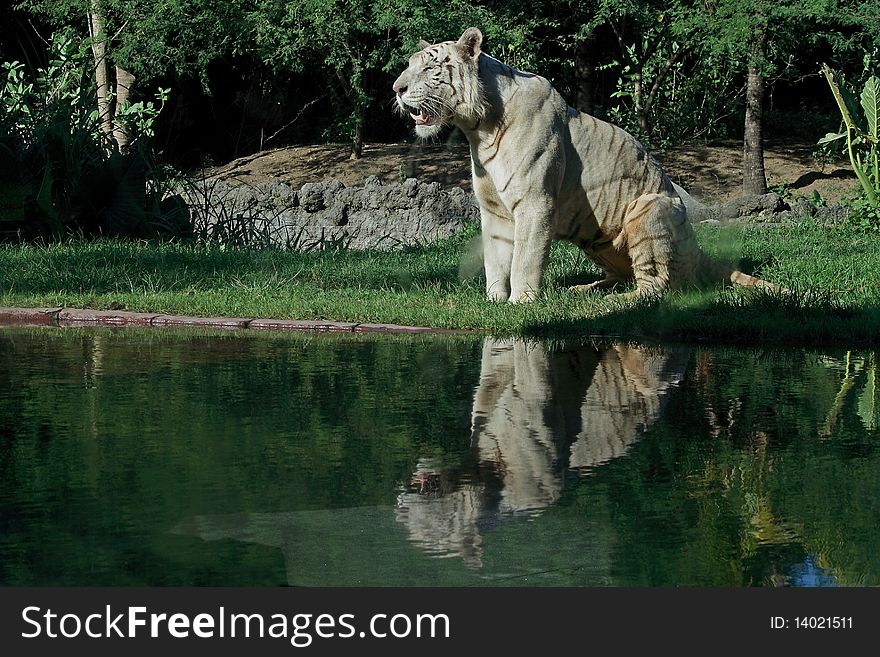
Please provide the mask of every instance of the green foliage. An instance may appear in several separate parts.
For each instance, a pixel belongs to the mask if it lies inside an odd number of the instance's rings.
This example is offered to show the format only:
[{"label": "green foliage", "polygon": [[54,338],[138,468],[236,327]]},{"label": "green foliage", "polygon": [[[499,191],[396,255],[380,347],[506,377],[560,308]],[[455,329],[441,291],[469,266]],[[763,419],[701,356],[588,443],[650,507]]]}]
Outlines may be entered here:
[{"label": "green foliage", "polygon": [[871,75],[865,82],[857,101],[855,92],[846,82],[842,75],[834,71],[826,64],[822,68],[842,117],[842,131],[837,133],[829,133],[818,143],[823,144],[845,139],[846,149],[852,167],[861,184],[866,206],[858,208],[861,223],[871,223],[877,221],[877,211],[880,207],[880,110],[880,78]]},{"label": "green foliage", "polygon": [[861,196],[844,202],[849,210],[848,220],[850,224],[866,231],[875,232],[880,232],[880,206],[872,202],[865,196]]},{"label": "green foliage", "polygon": [[6,135],[15,139],[22,148],[27,148],[39,140],[46,125],[52,122],[51,114],[61,106],[69,105],[74,112],[81,113],[85,110],[89,100],[82,92],[83,75],[88,56],[75,38],[71,29],[56,32],[51,41],[48,65],[39,68],[29,77],[23,63],[15,61],[1,63],[5,79],[0,90],[0,122]]},{"label": "green foliage", "polygon": [[489,7],[475,7],[462,0],[443,2],[436,0],[256,0],[247,15],[247,24],[256,53],[267,67],[277,72],[318,72],[325,83],[343,102],[327,104],[334,114],[322,137],[334,140],[363,127],[367,110],[371,105],[387,112],[387,100],[390,96],[390,78],[396,77],[421,39],[436,41],[455,39],[470,25],[479,25],[493,45],[493,54],[523,68],[534,68],[537,45],[529,37],[528,25],[517,21],[524,16],[514,7],[504,13]]},{"label": "green foliage", "polygon": [[[291,75],[315,79],[313,94],[302,103],[321,102],[325,111],[320,121],[302,131],[313,140],[339,140],[389,120],[390,84],[422,38],[434,41],[456,38],[467,26],[478,26],[484,32],[486,52],[519,68],[543,74],[575,105],[583,88],[585,66],[591,70],[595,110],[659,147],[694,138],[704,139],[731,136],[741,130],[745,65],[752,61],[770,82],[812,75],[814,56],[831,54],[839,69],[853,70],[856,54],[880,45],[880,20],[875,2],[834,0],[713,0],[674,0],[668,3],[657,0],[535,0],[489,0],[479,3],[454,0],[251,0],[17,0],[15,7],[55,26],[74,26],[83,38],[87,33],[86,14],[99,5],[105,21],[110,59],[135,74],[140,87],[154,90],[171,76],[198,79],[210,94],[212,71],[232,63],[237,77],[272,99],[288,98]],[[152,109],[135,99],[130,109],[142,134],[162,101]]]},{"label": "green foliage", "polygon": [[[75,116],[80,123],[77,129],[86,130],[94,142],[100,143],[102,139],[97,123],[97,111],[94,107],[94,94],[87,76],[91,60],[84,41],[77,38],[73,30],[69,28],[56,32],[51,38],[48,64],[37,69],[32,76],[27,76],[25,64],[15,61],[1,63],[6,82],[0,90],[0,125],[6,136],[14,140],[23,150],[32,147],[43,138],[46,128],[57,120],[52,114],[62,112],[69,106],[71,118]],[[113,119],[119,124],[128,127],[141,137],[150,138],[156,135],[154,125],[170,93],[169,89],[159,88],[156,100],[142,100],[126,103],[119,108]],[[14,154],[8,143],[3,146]]]},{"label": "green foliage", "polygon": [[370,78],[388,60],[391,43],[378,24],[374,4],[360,0],[298,0],[291,2],[280,0],[257,0],[248,15],[248,22],[256,48],[265,65],[276,71],[287,70],[302,72],[309,70],[319,71],[329,87],[339,89],[347,102],[347,113],[336,110],[331,135],[336,136],[340,124],[347,124],[359,131],[363,129],[366,109],[374,99],[375,90],[371,87]]},{"label": "green foliage", "polygon": [[162,169],[156,165],[148,143],[168,90],[161,90],[158,101],[141,101],[123,106],[117,117],[119,123],[135,130],[136,140],[129,153],[123,154],[113,150],[99,128],[94,85],[90,79],[91,60],[85,44],[70,29],[57,32],[51,42],[49,62],[29,75],[21,62],[3,63],[4,80],[0,81],[0,146],[15,164],[16,174],[6,174],[28,190],[29,200],[25,204],[26,234],[50,236],[57,239],[72,232],[142,235],[152,233],[163,221],[161,207],[164,184]]},{"label": "green foliage", "polygon": [[733,67],[741,69],[750,63],[755,65],[764,77],[798,71],[798,53],[827,40],[828,28],[839,29],[839,19],[836,13],[837,0],[718,0],[711,3],[695,2],[688,6],[682,5],[676,16],[680,29],[694,32],[692,36],[701,52],[723,55]]},{"label": "green foliage", "polygon": [[155,124],[170,95],[170,89],[159,87],[156,100],[141,100],[134,102],[129,101],[117,106],[114,116],[114,121],[118,124],[128,127],[134,134],[146,139],[153,139],[155,135]]},{"label": "green foliage", "polygon": [[[199,77],[207,87],[209,66],[227,54],[245,51],[247,35],[244,30],[244,14],[245,0],[165,0],[158,2],[147,0],[101,0],[99,4],[103,14],[106,33],[112,37],[108,43],[111,59],[135,74],[142,83],[148,83],[170,74]],[[82,35],[87,34],[86,17],[96,0],[18,0],[16,7],[36,14],[58,28],[73,25],[77,27]]]},{"label": "green foliage", "polygon": [[[656,95],[646,117],[651,134],[646,134],[640,121],[638,109],[634,103],[634,75],[630,66],[623,67],[611,97],[611,106],[608,111],[609,119],[632,134],[649,141],[655,146],[663,148],[694,139],[707,140],[724,138],[730,135],[731,116],[738,118],[742,108],[742,96],[738,76],[720,57],[708,57],[696,66],[692,58],[683,58],[673,64],[657,88]],[[644,64],[642,75],[645,80],[655,81],[675,50],[684,47],[674,41],[655,50]],[[615,59],[606,66],[613,69],[620,64]]]}]

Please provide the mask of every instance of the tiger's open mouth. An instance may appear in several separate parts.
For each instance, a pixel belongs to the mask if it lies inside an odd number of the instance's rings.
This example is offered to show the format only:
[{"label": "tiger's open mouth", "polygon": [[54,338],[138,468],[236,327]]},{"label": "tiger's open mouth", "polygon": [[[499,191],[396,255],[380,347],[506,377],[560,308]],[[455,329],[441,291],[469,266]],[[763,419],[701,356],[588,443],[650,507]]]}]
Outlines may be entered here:
[{"label": "tiger's open mouth", "polygon": [[423,109],[411,106],[406,103],[402,103],[404,109],[410,114],[416,125],[429,125],[435,123],[438,117],[435,116]]}]

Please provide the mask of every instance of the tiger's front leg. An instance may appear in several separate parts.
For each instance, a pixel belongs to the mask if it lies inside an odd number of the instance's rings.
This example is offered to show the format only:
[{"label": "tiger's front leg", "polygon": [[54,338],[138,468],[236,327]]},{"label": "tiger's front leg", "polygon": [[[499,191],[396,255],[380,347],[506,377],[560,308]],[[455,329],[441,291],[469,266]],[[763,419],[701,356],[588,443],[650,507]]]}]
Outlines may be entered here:
[{"label": "tiger's front leg", "polygon": [[506,301],[510,298],[511,284],[511,264],[513,256],[514,242],[514,225],[511,219],[495,215],[490,210],[481,207],[481,231],[487,298],[491,301]]},{"label": "tiger's front leg", "polygon": [[528,302],[535,299],[540,292],[554,234],[554,208],[548,203],[530,201],[524,200],[513,208],[514,222],[514,240],[510,279],[511,289],[509,302],[514,303]]}]

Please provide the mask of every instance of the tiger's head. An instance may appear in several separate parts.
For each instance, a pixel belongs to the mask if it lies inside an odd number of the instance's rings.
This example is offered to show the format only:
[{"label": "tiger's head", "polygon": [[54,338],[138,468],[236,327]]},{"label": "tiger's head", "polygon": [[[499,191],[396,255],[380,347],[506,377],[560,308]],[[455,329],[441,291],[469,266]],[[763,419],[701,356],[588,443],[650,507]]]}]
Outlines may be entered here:
[{"label": "tiger's head", "polygon": [[457,42],[449,41],[431,45],[424,41],[420,42],[421,50],[410,58],[408,67],[393,84],[398,110],[401,114],[410,116],[415,123],[416,134],[420,137],[433,137],[447,124],[460,120],[480,119],[485,113],[485,103],[478,74],[477,60],[481,51],[482,33],[476,28],[468,28]]}]

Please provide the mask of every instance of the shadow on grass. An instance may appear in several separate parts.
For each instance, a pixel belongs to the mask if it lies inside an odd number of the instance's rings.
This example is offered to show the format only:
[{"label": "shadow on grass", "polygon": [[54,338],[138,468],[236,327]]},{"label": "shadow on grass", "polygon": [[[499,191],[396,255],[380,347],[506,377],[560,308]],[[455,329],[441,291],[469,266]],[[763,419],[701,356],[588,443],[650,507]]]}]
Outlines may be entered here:
[{"label": "shadow on grass", "polygon": [[604,275],[586,271],[579,271],[564,274],[555,279],[554,284],[564,288],[581,285],[585,285],[605,279]]},{"label": "shadow on grass", "polygon": [[768,344],[797,346],[818,345],[877,345],[880,341],[880,307],[875,304],[859,307],[846,306],[831,293],[812,291],[783,294],[759,290],[726,289],[713,294],[710,290],[673,293],[665,297],[628,301],[610,295],[599,301],[607,310],[601,309],[597,315],[523,323],[523,335],[534,337],[575,336],[609,336],[643,340],[727,343],[732,344]]}]

